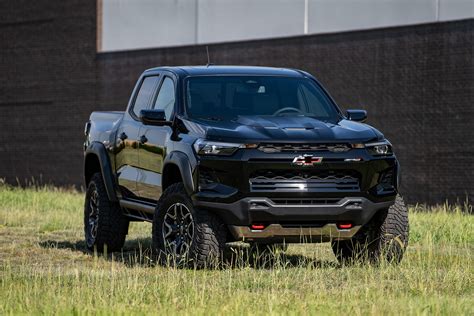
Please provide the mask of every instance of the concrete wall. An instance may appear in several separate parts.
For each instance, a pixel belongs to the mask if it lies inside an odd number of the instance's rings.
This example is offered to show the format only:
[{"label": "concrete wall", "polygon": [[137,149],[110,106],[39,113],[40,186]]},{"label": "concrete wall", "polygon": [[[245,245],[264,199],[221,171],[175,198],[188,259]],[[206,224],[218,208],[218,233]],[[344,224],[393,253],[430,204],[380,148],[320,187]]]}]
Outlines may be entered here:
[{"label": "concrete wall", "polygon": [[[472,166],[474,154],[474,19],[462,21],[351,32],[210,45],[212,60],[218,64],[246,64],[300,68],[315,74],[329,90],[343,108],[366,108],[369,113],[369,123],[381,129],[393,143],[401,162],[403,175],[402,190],[410,203],[436,203],[474,196],[474,170]],[[27,181],[33,177],[41,182],[59,185],[82,185],[82,148],[84,123],[92,110],[123,110],[136,79],[144,69],[162,65],[201,64],[206,60],[205,46],[191,46],[96,54],[96,1],[72,0],[40,0],[34,1],[0,1],[0,148],[0,177],[12,183]]]},{"label": "concrete wall", "polygon": [[275,38],[298,35],[369,29],[392,26],[400,26],[470,18],[474,17],[474,1],[468,0],[254,0],[100,0],[102,11],[99,15],[100,33],[102,41],[98,51],[112,51],[145,48],[179,46],[185,45],[226,42],[242,40]]}]

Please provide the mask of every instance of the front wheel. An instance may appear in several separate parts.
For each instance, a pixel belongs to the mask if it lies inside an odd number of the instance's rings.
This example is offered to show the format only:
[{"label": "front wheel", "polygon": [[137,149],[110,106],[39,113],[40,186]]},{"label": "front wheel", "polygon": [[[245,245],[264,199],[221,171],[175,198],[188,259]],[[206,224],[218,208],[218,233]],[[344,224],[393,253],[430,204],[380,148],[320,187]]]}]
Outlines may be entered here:
[{"label": "front wheel", "polygon": [[220,264],[225,246],[227,232],[223,223],[214,215],[205,210],[195,208],[182,183],[176,183],[166,189],[157,206],[154,214],[152,234],[153,240],[153,249],[157,255],[160,263],[167,264],[176,264],[182,266],[189,266],[198,268],[211,267]]},{"label": "front wheel", "polygon": [[333,251],[337,259],[341,262],[361,261],[368,260],[372,262],[377,263],[384,260],[390,263],[399,263],[402,259],[408,243],[409,231],[408,210],[402,197],[398,195],[396,198],[395,203],[386,210],[379,211],[370,222],[361,229],[351,240],[335,241],[331,243]]}]

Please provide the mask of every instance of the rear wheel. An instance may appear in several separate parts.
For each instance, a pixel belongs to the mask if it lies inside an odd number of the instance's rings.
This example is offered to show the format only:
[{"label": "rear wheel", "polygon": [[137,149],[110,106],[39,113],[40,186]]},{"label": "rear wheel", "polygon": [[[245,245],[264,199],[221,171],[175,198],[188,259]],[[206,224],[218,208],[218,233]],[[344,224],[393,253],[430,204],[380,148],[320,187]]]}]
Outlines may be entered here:
[{"label": "rear wheel", "polygon": [[351,240],[335,241],[331,242],[332,248],[337,258],[340,262],[363,261],[368,260],[372,262],[377,263],[383,260],[392,263],[400,263],[408,243],[409,231],[408,210],[401,196],[397,196],[394,204],[387,209],[377,213],[372,220],[357,233]]},{"label": "rear wheel", "polygon": [[176,264],[182,266],[189,266],[198,268],[211,267],[220,264],[222,258],[225,245],[227,231],[222,222],[214,215],[205,210],[195,208],[182,183],[176,183],[166,189],[156,208],[153,223],[153,248],[160,262],[166,264]]},{"label": "rear wheel", "polygon": [[123,214],[119,205],[110,201],[107,194],[101,173],[95,173],[91,178],[87,189],[84,210],[84,228],[87,247],[90,250],[96,249],[101,252],[105,250],[111,252],[120,250],[123,246],[128,232],[129,221]]}]

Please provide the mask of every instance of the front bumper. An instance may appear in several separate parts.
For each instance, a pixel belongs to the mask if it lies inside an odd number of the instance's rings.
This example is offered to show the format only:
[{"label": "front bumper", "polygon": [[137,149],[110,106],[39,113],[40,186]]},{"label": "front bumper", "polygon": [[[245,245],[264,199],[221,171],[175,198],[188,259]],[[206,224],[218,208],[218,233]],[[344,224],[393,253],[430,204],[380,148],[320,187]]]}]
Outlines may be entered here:
[{"label": "front bumper", "polygon": [[[362,226],[369,222],[376,212],[391,206],[394,201],[388,201],[375,203],[364,197],[347,197],[330,204],[278,204],[268,198],[255,198],[247,197],[230,204],[194,200],[194,205],[211,211],[219,217],[225,224],[229,225],[230,230],[236,240],[253,240],[260,239],[285,240],[289,242],[299,242],[303,237],[312,241],[326,241],[330,239],[344,239],[351,238],[358,230]],[[251,223],[260,223],[265,224],[266,228],[260,231],[250,230]],[[352,228],[348,230],[338,230],[336,223],[352,223]]]},{"label": "front bumper", "polygon": [[239,241],[252,241],[265,243],[282,242],[298,242],[302,243],[309,242],[326,242],[332,240],[340,240],[349,239],[357,233],[361,226],[355,226],[349,229],[338,229],[337,224],[327,224],[321,227],[286,227],[279,224],[271,224],[262,230],[253,230],[247,226],[238,226],[230,225],[229,229],[235,239]]}]

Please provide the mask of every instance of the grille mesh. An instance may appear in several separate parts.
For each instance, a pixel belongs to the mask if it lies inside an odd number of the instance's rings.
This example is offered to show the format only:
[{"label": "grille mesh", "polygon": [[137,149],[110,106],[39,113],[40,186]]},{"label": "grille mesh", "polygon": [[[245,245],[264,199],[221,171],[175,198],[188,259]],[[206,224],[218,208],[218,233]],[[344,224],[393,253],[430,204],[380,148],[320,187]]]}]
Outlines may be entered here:
[{"label": "grille mesh", "polygon": [[250,188],[252,192],[355,192],[360,190],[359,185],[359,179],[355,172],[349,171],[332,171],[324,170],[317,172],[295,171],[277,171],[265,170],[254,173],[250,179]]},{"label": "grille mesh", "polygon": [[260,144],[258,148],[260,150],[267,153],[286,152],[295,152],[316,151],[320,151],[343,152],[350,151],[351,147],[349,144]]}]

